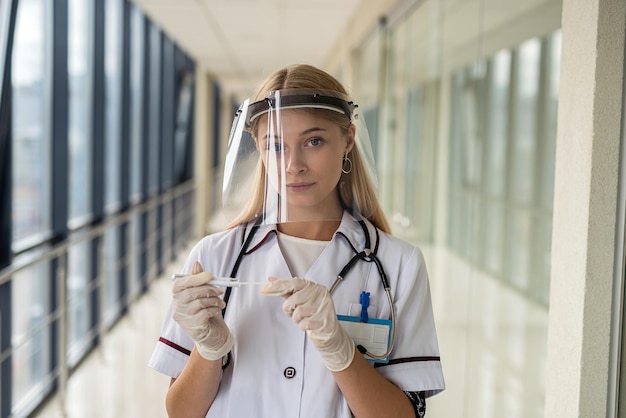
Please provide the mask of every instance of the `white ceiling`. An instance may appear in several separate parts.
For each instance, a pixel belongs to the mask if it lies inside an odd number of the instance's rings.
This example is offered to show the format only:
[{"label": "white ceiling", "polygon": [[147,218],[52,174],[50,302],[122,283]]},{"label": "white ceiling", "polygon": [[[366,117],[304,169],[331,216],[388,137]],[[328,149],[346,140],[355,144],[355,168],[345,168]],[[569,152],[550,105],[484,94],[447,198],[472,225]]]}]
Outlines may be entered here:
[{"label": "white ceiling", "polygon": [[[425,4],[420,20],[412,30],[423,33],[419,37],[425,45],[436,45],[436,54],[443,54],[444,63],[451,68],[474,61],[480,53],[491,54],[502,48],[517,44],[530,37],[542,35],[559,28],[562,0],[447,0],[440,2],[401,0],[131,0],[196,62],[199,68],[217,78],[224,89],[242,99],[252,93],[258,83],[274,70],[295,63],[308,63],[324,68],[341,36],[353,37],[356,26],[375,24],[379,16],[386,15],[398,5]],[[422,58],[429,55],[429,50],[420,50],[420,40],[415,40],[413,59],[419,59],[430,65],[439,61],[436,56],[429,61]],[[441,43],[431,41],[438,33],[442,38]],[[395,14],[404,15],[400,6]]]},{"label": "white ceiling", "polygon": [[199,66],[219,79],[226,88],[232,91],[247,90],[246,95],[250,94],[254,86],[273,70],[295,63],[306,63],[322,66],[361,0],[132,0],[154,22],[194,59]]}]

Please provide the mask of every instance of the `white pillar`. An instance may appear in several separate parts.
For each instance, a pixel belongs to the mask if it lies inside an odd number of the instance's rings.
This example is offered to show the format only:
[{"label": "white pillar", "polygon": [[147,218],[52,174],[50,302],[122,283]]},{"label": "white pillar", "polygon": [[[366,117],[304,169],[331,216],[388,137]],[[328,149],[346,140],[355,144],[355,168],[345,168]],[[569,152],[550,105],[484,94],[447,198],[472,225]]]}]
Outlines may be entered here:
[{"label": "white pillar", "polygon": [[212,106],[212,98],[210,95],[209,77],[201,67],[196,70],[195,89],[194,138],[194,181],[196,189],[196,195],[195,206],[196,218],[194,224],[194,235],[201,237],[205,235],[208,215],[208,205],[209,187],[211,178],[210,165],[212,148],[211,146],[210,127],[212,123],[211,117],[213,113]]},{"label": "white pillar", "polygon": [[559,100],[552,249],[552,261],[546,380],[545,416],[551,418],[606,417],[608,396],[609,354],[615,246],[618,166],[619,161],[624,55],[624,28],[626,4],[623,0],[564,0],[562,18],[562,55]]}]

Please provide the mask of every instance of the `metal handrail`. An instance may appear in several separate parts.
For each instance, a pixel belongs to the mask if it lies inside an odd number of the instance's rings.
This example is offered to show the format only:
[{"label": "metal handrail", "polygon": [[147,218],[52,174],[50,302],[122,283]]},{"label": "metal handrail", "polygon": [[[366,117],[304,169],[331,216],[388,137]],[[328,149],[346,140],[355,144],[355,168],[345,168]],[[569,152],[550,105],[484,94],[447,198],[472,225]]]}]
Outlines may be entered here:
[{"label": "metal handrail", "polygon": [[13,275],[36,264],[54,259],[65,253],[68,248],[84,241],[88,241],[102,235],[107,230],[113,227],[129,221],[133,216],[147,211],[159,205],[172,200],[192,190],[196,187],[192,179],[175,187],[155,197],[133,207],[126,211],[111,216],[102,223],[94,226],[88,227],[86,232],[70,237],[66,240],[49,248],[42,254],[27,256],[0,270],[0,286],[9,281]]}]

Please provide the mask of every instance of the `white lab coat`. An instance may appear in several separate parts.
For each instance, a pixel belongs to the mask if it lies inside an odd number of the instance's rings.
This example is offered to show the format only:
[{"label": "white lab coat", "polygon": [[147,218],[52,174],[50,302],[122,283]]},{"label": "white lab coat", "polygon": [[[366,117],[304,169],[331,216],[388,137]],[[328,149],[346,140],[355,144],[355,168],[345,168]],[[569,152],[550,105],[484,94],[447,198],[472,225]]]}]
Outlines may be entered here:
[{"label": "white lab coat", "polygon": [[[219,391],[207,417],[283,417],[288,418],[351,417],[351,413],[330,372],[325,368],[317,351],[297,325],[282,312],[283,298],[261,295],[258,286],[243,286],[232,290],[225,317],[235,341],[230,364],[224,371]],[[396,312],[396,340],[390,364],[376,368],[382,375],[404,391],[426,391],[431,396],[445,388],[440,361],[426,268],[421,251],[417,248],[379,231],[378,255],[388,276]],[[359,261],[332,294],[338,315],[355,314],[362,290],[371,293],[370,317],[390,319],[390,311],[375,263]],[[330,286],[337,275],[354,254],[364,248],[365,238],[361,227],[346,211],[336,234],[306,275],[307,279]],[[237,277],[243,281],[266,280],[268,276],[290,277],[290,272],[280,250],[273,225],[264,225],[259,228],[241,263]],[[205,237],[192,250],[184,266],[184,272],[189,272],[194,262],[199,261],[205,270],[219,276],[229,276],[248,230],[240,227]],[[166,317],[161,336],[148,365],[170,377],[178,377],[185,365],[194,343],[171,317],[171,310]],[[368,222],[373,247],[376,241],[375,228]]]}]

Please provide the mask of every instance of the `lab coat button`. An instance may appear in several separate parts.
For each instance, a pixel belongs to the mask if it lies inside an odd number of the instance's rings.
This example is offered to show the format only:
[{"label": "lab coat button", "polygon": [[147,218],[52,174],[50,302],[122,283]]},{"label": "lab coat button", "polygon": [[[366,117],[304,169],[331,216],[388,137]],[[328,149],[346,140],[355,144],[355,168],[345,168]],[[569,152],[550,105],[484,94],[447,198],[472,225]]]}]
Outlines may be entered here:
[{"label": "lab coat button", "polygon": [[287,367],[284,371],[284,376],[289,379],[295,377],[296,372],[295,368],[291,367]]}]

